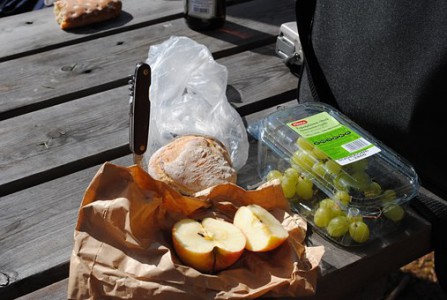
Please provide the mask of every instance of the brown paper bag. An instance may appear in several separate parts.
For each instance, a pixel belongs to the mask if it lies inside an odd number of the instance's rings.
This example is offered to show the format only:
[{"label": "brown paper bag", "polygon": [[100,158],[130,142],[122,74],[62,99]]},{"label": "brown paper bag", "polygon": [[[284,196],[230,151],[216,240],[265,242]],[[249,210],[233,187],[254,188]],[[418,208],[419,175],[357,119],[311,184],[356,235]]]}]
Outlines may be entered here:
[{"label": "brown paper bag", "polygon": [[[80,209],[74,236],[74,246],[70,261],[70,270],[68,288],[68,299],[229,299],[255,298],[261,296],[293,296],[310,295],[315,292],[318,266],[324,251],[322,247],[305,247],[303,243],[306,231],[306,223],[302,218],[289,212],[289,207],[279,185],[271,184],[250,192],[231,184],[220,185],[201,192],[193,197],[183,196],[162,182],[153,179],[138,166],[122,167],[106,162],[99,170],[86,190]],[[231,221],[238,206],[257,203],[274,213],[290,233],[288,241],[276,249],[265,253],[253,253],[246,250],[239,261],[231,267],[216,274],[204,274],[182,264],[175,254],[171,240],[171,229],[175,222],[186,217],[200,218],[211,215]]]}]

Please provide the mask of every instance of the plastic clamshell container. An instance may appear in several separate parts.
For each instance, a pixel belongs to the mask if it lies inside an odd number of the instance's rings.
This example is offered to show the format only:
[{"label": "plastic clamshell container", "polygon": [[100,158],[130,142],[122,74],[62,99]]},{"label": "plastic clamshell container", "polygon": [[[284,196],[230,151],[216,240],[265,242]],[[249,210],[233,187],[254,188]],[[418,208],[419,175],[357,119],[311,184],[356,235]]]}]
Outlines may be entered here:
[{"label": "plastic clamshell container", "polygon": [[258,171],[261,178],[265,180],[279,178],[286,196],[289,200],[293,209],[302,215],[311,223],[318,233],[343,246],[363,245],[380,237],[399,227],[406,214],[406,204],[416,195],[419,188],[419,179],[414,169],[409,163],[337,110],[327,104],[311,102],[281,109],[269,115],[261,122],[258,149]]}]

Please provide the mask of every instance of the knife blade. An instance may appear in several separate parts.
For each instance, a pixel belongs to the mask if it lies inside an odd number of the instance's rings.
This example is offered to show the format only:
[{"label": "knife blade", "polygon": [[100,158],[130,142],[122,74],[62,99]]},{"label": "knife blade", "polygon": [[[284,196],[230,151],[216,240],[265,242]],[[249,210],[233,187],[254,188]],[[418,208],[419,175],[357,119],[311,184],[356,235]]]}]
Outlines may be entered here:
[{"label": "knife blade", "polygon": [[142,165],[143,155],[146,151],[148,143],[149,120],[150,114],[150,105],[149,90],[151,83],[151,69],[149,65],[145,63],[137,63],[134,74],[129,82],[130,86],[130,110],[129,114],[130,120],[130,124],[129,141],[130,149],[134,156],[134,163],[145,169]]}]

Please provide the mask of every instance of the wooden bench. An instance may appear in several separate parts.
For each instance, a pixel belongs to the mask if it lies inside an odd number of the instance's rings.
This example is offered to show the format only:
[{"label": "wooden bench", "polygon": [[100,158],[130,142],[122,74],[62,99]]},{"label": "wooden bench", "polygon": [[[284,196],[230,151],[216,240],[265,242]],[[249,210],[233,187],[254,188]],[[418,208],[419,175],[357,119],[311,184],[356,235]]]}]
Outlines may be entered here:
[{"label": "wooden bench", "polygon": [[[146,59],[149,46],[160,43],[173,35],[187,36],[208,47],[218,62],[228,68],[228,99],[249,124],[271,112],[279,105],[295,105],[297,80],[275,53],[275,43],[280,24],[294,20],[294,0],[252,0],[228,1],[227,22],[223,29],[213,32],[201,33],[190,30],[183,21],[183,1],[151,0],[149,5],[137,0],[125,0],[122,14],[119,19],[69,32],[60,31],[55,21],[51,8],[0,19],[2,42],[0,49],[0,123],[0,299],[65,299],[70,255],[73,245],[73,233],[79,207],[84,191],[101,164],[107,161],[126,166],[133,163],[128,144],[128,75],[133,73],[135,64]],[[340,248],[310,230],[308,244],[324,245],[326,250],[321,267],[321,274],[315,299],[336,299],[358,293],[367,285],[430,251],[430,224],[410,210],[405,231],[387,237],[369,247],[356,251]],[[240,185],[248,185],[257,180],[255,170],[256,144],[252,143],[250,161],[241,172]],[[422,188],[421,193],[430,193]]]}]

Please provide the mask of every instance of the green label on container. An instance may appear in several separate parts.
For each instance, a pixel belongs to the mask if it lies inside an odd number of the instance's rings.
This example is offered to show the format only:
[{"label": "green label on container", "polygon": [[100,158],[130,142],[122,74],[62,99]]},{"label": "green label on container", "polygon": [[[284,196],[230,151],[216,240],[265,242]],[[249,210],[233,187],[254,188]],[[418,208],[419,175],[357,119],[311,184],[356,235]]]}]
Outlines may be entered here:
[{"label": "green label on container", "polygon": [[374,155],[382,150],[357,133],[350,128],[341,124],[333,117],[326,112],[322,112],[303,119],[287,123],[287,125],[320,150],[341,165],[345,165],[365,158]]}]

